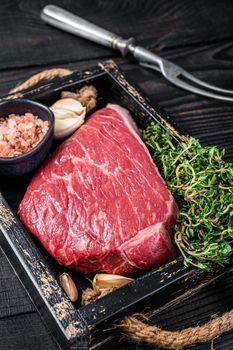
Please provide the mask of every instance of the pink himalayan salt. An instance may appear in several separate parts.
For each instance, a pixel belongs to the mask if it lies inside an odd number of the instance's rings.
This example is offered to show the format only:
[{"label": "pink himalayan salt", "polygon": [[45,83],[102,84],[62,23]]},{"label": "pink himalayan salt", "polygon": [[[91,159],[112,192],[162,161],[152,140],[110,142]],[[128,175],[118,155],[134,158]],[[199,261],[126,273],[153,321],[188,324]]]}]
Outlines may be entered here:
[{"label": "pink himalayan salt", "polygon": [[12,114],[5,118],[0,118],[0,157],[13,157],[21,155],[30,151],[40,142],[47,132],[49,128],[49,121],[44,121],[31,113],[25,113],[25,115]]}]

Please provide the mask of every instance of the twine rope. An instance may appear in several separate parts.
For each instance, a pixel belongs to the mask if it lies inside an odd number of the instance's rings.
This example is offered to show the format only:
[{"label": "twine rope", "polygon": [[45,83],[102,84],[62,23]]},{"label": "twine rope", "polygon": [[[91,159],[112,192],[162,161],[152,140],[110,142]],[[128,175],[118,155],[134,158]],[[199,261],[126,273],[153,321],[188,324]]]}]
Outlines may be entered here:
[{"label": "twine rope", "polygon": [[72,72],[71,70],[64,68],[53,68],[51,69],[45,70],[34,75],[21,84],[10,90],[9,93],[14,93],[18,92],[22,90],[29,89],[29,88],[39,84],[40,82],[48,80],[51,80],[58,77],[62,77],[71,74]]},{"label": "twine rope", "polygon": [[[153,325],[153,326],[141,321],[142,318],[148,320],[145,315],[139,314],[124,317],[116,326],[121,329],[122,332],[126,337],[138,342],[143,341],[164,349],[179,350],[201,343],[212,341],[224,333],[233,329],[233,310],[232,310],[219,316],[200,326],[193,327],[189,327],[180,331],[170,331],[164,330],[159,327]],[[109,289],[99,292],[89,288],[84,291],[82,297],[82,304],[86,305],[110,293],[114,289]]]},{"label": "twine rope", "polygon": [[151,326],[147,325],[136,318],[137,317],[129,316],[124,318],[119,325],[119,326],[124,333],[134,341],[144,341],[158,346],[165,349],[171,349],[178,350],[201,343],[211,341],[215,339],[225,332],[232,330],[233,326],[233,310],[229,311],[220,316],[200,326],[187,328],[180,331],[167,331],[160,328],[156,326]]},{"label": "twine rope", "polygon": [[[200,326],[187,328],[180,331],[168,331],[164,330],[159,327],[149,325],[141,321],[139,318],[146,317],[142,315],[137,315],[127,316],[122,319],[118,325],[117,325],[126,336],[135,341],[143,341],[160,347],[164,349],[177,350],[182,350],[183,348],[192,346],[196,344],[212,341],[224,333],[233,330],[233,310],[232,310],[219,316]],[[10,93],[16,93],[22,90],[27,89],[38,84],[42,81],[49,80],[71,74],[73,72],[69,69],[57,68],[46,70],[34,75],[21,84],[10,91]],[[82,304],[85,305],[93,301],[106,295],[112,291],[112,289],[105,290],[100,293],[92,289],[86,289],[82,296]]]}]

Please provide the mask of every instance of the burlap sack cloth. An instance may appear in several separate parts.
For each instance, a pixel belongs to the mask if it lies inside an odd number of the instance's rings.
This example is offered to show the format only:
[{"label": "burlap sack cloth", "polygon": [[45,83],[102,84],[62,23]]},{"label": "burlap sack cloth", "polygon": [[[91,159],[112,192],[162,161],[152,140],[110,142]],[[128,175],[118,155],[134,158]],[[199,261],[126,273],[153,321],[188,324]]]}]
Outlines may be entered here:
[{"label": "burlap sack cloth", "polygon": [[[212,341],[224,333],[233,330],[233,310],[225,313],[221,316],[219,316],[200,326],[187,328],[180,331],[167,331],[155,326],[151,326],[141,321],[142,315],[136,316],[138,315],[128,316],[124,317],[117,326],[121,329],[122,333],[129,338],[135,341],[143,341],[154,345],[164,349],[169,349],[180,350],[202,342]],[[22,90],[28,89],[38,84],[43,81],[71,74],[73,72],[69,69],[57,68],[46,70],[34,75],[23,83],[10,91],[13,95],[11,98],[17,97],[17,93]],[[110,291],[106,291],[106,293],[99,294],[88,288],[83,294],[82,301],[84,305],[89,303],[96,299],[105,295]]]}]

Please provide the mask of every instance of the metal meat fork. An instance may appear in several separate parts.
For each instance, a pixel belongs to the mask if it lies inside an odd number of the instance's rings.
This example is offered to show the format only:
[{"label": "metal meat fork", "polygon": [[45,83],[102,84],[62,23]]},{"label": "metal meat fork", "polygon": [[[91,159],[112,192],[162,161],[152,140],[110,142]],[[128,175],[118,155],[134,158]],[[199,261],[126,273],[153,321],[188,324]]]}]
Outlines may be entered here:
[{"label": "metal meat fork", "polygon": [[43,10],[40,17],[46,22],[58,28],[100,44],[120,51],[122,55],[131,54],[138,60],[141,66],[155,70],[163,74],[166,79],[177,86],[193,93],[221,100],[233,102],[233,97],[226,95],[233,95],[233,91],[220,88],[204,82],[186,71],[181,67],[157,55],[142,47],[135,45],[135,39],[133,38],[125,39],[95,25],[61,8],[54,5],[47,5]]}]

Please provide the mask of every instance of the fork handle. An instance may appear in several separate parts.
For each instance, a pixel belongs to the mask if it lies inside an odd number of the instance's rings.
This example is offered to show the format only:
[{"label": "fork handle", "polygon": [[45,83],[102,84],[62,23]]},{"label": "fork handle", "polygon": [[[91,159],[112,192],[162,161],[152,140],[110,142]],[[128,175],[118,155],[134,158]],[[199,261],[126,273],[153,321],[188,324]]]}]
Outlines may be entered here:
[{"label": "fork handle", "polygon": [[80,17],[73,14],[57,6],[53,5],[48,5],[43,8],[41,15],[41,19],[47,23],[58,28],[73,34],[92,41],[100,44],[120,51],[123,56],[126,55],[129,50],[129,46],[134,43],[135,40],[133,38],[125,39],[112,33],[85,20]]}]

